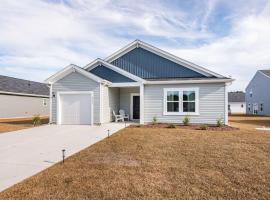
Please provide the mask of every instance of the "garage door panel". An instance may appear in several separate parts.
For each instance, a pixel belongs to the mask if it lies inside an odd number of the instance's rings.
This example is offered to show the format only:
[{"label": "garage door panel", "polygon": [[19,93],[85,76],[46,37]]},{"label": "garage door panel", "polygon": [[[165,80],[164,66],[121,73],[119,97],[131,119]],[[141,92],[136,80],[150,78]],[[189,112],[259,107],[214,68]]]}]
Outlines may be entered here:
[{"label": "garage door panel", "polygon": [[61,120],[61,124],[91,124],[92,118],[94,116],[91,116],[92,110],[92,101],[91,94],[61,94],[60,97],[60,109],[61,115],[60,113]]}]

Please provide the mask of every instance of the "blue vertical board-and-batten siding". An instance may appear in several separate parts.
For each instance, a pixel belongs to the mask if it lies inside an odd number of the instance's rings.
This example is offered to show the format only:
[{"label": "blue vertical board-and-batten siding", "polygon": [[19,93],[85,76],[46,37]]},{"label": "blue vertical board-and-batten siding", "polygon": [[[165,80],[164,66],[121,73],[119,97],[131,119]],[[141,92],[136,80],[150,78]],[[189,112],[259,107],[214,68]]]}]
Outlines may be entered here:
[{"label": "blue vertical board-and-batten siding", "polygon": [[140,77],[144,79],[150,79],[171,78],[205,78],[205,76],[197,72],[169,60],[153,53],[140,47],[134,49],[113,61],[110,63],[135,75]]},{"label": "blue vertical board-and-batten siding", "polygon": [[89,71],[99,77],[114,83],[133,82],[135,82],[135,81],[123,75],[108,68],[102,65],[100,65]]}]

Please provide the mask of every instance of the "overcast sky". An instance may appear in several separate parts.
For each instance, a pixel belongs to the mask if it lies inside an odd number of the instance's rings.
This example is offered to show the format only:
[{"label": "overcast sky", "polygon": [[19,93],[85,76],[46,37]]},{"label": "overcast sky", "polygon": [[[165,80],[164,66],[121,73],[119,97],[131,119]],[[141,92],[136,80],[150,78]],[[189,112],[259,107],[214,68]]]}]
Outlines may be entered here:
[{"label": "overcast sky", "polygon": [[172,0],[157,1],[149,0],[121,0],[117,1],[99,0],[1,0],[0,7],[0,74],[32,80],[42,81],[57,71],[71,63],[76,64],[83,67],[97,57],[104,58],[133,40],[139,39],[218,73],[237,79],[230,88],[230,90],[244,90],[248,82],[258,69],[270,69],[270,2],[265,0],[199,0],[195,1],[189,0],[182,1]]}]

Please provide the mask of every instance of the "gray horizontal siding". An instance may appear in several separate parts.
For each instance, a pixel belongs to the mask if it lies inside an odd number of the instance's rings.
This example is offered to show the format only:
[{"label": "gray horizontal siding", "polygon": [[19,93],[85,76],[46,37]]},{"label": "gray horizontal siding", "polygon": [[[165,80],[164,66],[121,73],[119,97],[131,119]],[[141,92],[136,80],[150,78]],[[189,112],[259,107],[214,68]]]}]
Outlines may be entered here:
[{"label": "gray horizontal siding", "polygon": [[61,79],[52,85],[52,90],[55,94],[55,98],[52,98],[52,118],[51,122],[56,124],[57,120],[57,92],[64,91],[93,91],[94,95],[94,123],[100,123],[100,84],[76,72],[74,72]]},{"label": "gray horizontal siding", "polygon": [[133,74],[140,77],[145,79],[168,78],[202,78],[206,76],[185,67],[146,50],[142,48],[136,48],[131,51],[125,54],[112,62],[112,64]]},{"label": "gray horizontal siding", "polygon": [[[258,105],[259,110],[258,111],[258,115],[270,115],[270,86],[269,88],[270,82],[270,78],[258,71],[253,78],[246,89],[246,113],[249,114],[253,114],[253,104],[257,103]],[[263,104],[263,111],[260,110],[260,104]],[[250,97],[250,92],[252,89],[252,97]],[[250,111],[248,108],[248,104],[250,104]]]},{"label": "gray horizontal siding", "polygon": [[193,87],[199,87],[199,116],[190,116],[191,123],[200,123],[215,124],[217,119],[222,118],[224,121],[225,109],[225,88],[224,84],[196,84],[188,85],[177,85],[145,85],[144,106],[144,113],[145,123],[152,122],[154,116],[156,116],[159,122],[170,123],[182,123],[184,116],[163,115],[163,94],[164,96],[163,88],[170,88]]}]

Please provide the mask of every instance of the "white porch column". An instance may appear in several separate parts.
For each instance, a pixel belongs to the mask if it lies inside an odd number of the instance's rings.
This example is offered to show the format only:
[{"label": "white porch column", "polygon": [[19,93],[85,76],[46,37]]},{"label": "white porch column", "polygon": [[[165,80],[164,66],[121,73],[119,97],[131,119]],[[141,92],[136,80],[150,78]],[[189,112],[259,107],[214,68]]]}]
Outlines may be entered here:
[{"label": "white porch column", "polygon": [[140,86],[140,124],[144,124],[144,86],[142,83]]},{"label": "white porch column", "polygon": [[225,98],[225,105],[224,112],[225,110],[224,123],[226,125],[228,125],[228,92],[227,88],[228,86],[225,82],[224,92],[225,90],[225,96],[224,94]]}]

